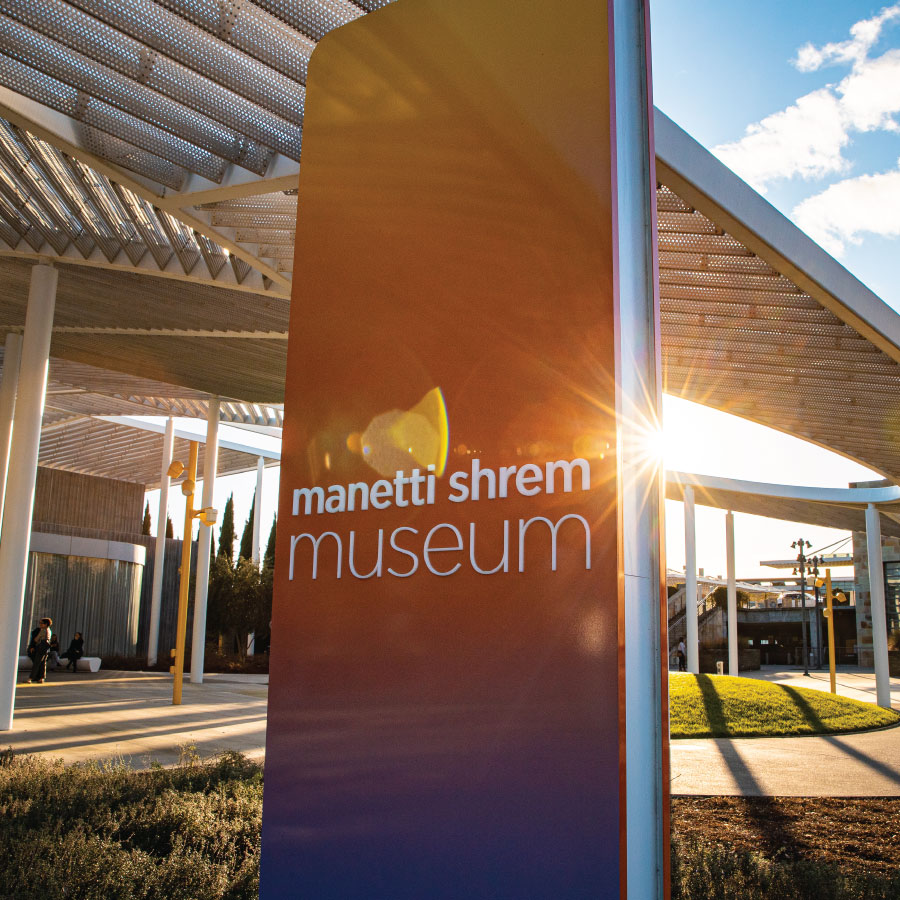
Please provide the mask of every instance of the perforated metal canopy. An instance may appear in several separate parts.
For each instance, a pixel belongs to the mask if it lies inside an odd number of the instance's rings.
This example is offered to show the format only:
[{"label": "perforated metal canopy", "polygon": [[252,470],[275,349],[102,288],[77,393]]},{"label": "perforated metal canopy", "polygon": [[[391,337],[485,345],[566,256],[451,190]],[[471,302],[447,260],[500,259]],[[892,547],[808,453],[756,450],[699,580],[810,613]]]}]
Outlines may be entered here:
[{"label": "perforated metal canopy", "polygon": [[[296,193],[308,61],[317,41],[328,31],[385,4],[373,0],[0,0],[0,334],[22,327],[30,263],[54,259],[60,267],[50,402],[80,415],[145,407],[203,414],[208,396],[228,398],[223,415],[261,424],[280,423],[297,202]],[[900,481],[900,406],[892,400],[900,387],[900,318],[668,119],[656,112],[662,341],[666,390],[823,444]],[[102,391],[85,371],[60,367],[77,364],[137,378]]]}]

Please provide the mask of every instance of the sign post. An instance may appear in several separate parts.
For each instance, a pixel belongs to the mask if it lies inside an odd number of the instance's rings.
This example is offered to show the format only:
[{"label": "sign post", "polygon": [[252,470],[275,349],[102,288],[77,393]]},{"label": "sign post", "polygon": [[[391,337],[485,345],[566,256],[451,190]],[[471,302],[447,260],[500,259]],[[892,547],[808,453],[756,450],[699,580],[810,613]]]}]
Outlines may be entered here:
[{"label": "sign post", "polygon": [[[651,185],[649,161],[628,177],[640,181],[641,211],[623,208],[616,180],[623,138],[617,131],[612,5],[574,0],[564,8],[505,0],[403,0],[326,36],[310,60],[286,388],[268,727],[261,898],[624,897],[634,870],[638,897],[662,896],[666,826],[663,783],[659,622],[664,621],[659,544],[659,461],[651,454],[659,396],[656,316],[651,276],[637,292],[644,307],[622,311],[623,282],[633,291],[640,259],[624,262],[619,227],[623,218],[651,250]],[[629,763],[625,710],[628,667],[647,694],[634,722],[650,721],[650,732],[634,738],[650,812],[628,815]],[[657,634],[650,651],[626,640],[628,620]],[[627,829],[648,847],[626,845]]]}]

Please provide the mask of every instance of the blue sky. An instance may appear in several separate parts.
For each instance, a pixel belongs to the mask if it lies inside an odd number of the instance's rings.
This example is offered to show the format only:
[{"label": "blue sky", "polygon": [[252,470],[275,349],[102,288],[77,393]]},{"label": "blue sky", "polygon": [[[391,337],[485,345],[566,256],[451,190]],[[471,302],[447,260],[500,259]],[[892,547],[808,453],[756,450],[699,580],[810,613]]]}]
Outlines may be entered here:
[{"label": "blue sky", "polygon": [[655,104],[763,194],[893,307],[900,310],[900,290],[893,261],[900,247],[900,6],[849,2],[788,3],[764,0],[721,3],[708,0],[651,0]]}]

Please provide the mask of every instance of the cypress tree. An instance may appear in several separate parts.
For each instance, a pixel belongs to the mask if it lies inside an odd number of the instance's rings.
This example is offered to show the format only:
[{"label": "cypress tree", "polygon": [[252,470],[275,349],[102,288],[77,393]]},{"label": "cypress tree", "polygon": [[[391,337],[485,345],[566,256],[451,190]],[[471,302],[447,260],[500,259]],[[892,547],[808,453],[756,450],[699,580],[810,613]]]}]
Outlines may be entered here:
[{"label": "cypress tree", "polygon": [[142,524],[142,535],[151,535],[151,520],[149,506],[149,502],[147,502],[145,508]]},{"label": "cypress tree", "polygon": [[248,559],[253,559],[253,520],[256,502],[255,490],[249,514],[242,533],[239,552],[239,558]]},{"label": "cypress tree", "polygon": [[219,536],[218,556],[223,557],[232,565],[234,556],[234,540],[235,536],[234,519],[233,493],[226,503],[223,514],[221,530]]},{"label": "cypress tree", "polygon": [[174,531],[173,524],[171,518],[167,515],[166,527],[165,536],[168,540],[174,538]]},{"label": "cypress tree", "polygon": [[277,514],[274,518],[268,539],[263,559],[263,568],[274,569],[276,537]]}]

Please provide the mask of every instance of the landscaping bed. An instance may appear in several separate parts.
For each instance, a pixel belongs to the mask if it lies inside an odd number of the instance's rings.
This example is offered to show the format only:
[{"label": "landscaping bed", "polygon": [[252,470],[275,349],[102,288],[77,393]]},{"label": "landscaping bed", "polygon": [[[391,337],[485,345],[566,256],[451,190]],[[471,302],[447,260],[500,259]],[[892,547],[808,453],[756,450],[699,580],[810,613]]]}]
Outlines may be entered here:
[{"label": "landscaping bed", "polygon": [[[212,762],[200,763],[189,746],[181,766],[136,772],[124,766],[70,765],[0,753],[0,900],[43,900],[47,897],[64,897],[68,900],[253,900],[257,899],[262,801],[262,767],[237,754],[227,754]],[[675,797],[672,802],[672,900],[889,900],[900,897],[897,861],[900,857],[900,798],[834,799],[712,797]]]},{"label": "landscaping bed", "polygon": [[673,900],[892,900],[900,897],[900,798],[777,798],[755,797],[681,797],[672,798]]}]

